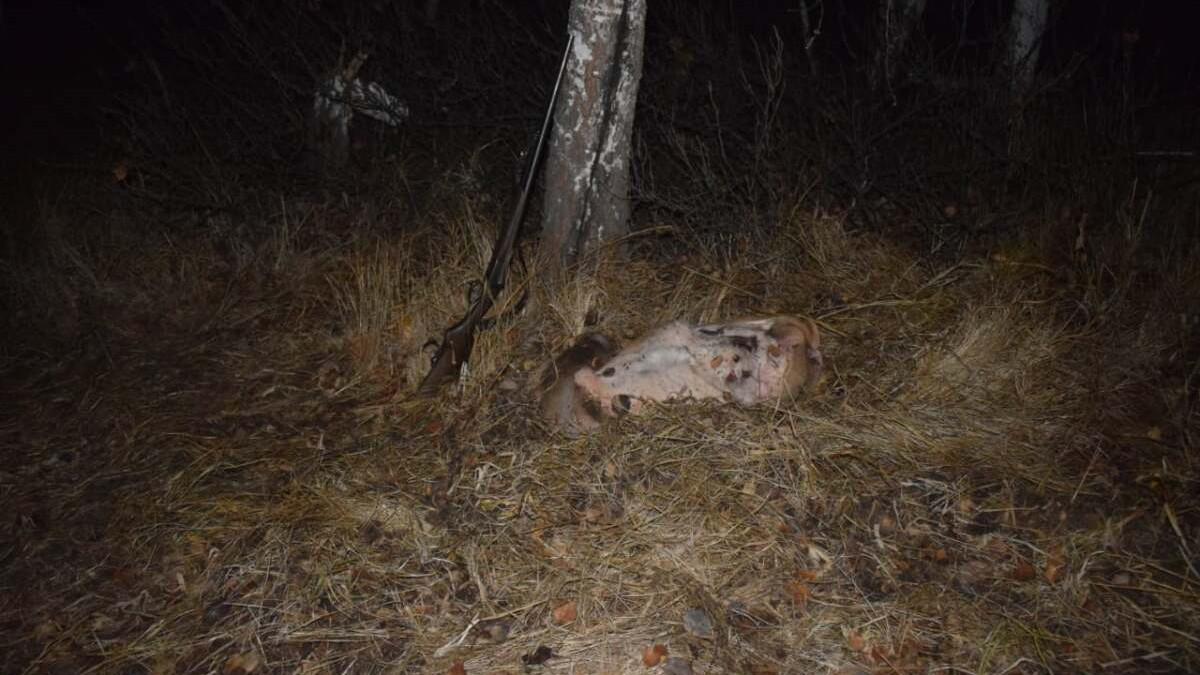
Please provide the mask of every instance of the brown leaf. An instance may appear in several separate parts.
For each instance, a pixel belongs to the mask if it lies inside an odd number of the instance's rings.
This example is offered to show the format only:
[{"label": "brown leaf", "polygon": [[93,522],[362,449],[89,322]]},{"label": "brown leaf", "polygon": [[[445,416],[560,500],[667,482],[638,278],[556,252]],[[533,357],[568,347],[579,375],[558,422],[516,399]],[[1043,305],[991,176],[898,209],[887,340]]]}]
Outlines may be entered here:
[{"label": "brown leaf", "polygon": [[793,572],[793,578],[798,581],[807,582],[815,581],[820,578],[822,572],[811,570],[797,570]]},{"label": "brown leaf", "polygon": [[577,617],[577,606],[576,602],[572,600],[555,607],[552,611],[552,618],[553,622],[559,625],[563,625],[573,622]]},{"label": "brown leaf", "polygon": [[723,356],[717,355],[711,360],[710,364],[710,368],[715,370],[721,365],[723,361]]},{"label": "brown leaf", "polygon": [[781,353],[781,350],[778,345],[772,343],[767,349],[767,353],[772,357],[779,357]]},{"label": "brown leaf", "polygon": [[222,669],[223,675],[248,675],[255,672],[262,664],[257,654],[253,652],[248,652],[241,654],[236,654],[230,657],[225,663]]},{"label": "brown leaf", "polygon": [[454,662],[451,666],[447,672],[447,675],[466,675],[467,673],[464,663],[460,661],[461,662]]},{"label": "brown leaf", "polygon": [[112,569],[112,580],[122,587],[129,588],[137,583],[139,576],[137,570],[126,566],[120,566]]},{"label": "brown leaf", "polygon": [[1016,581],[1027,582],[1033,580],[1037,575],[1035,568],[1027,562],[1021,562],[1014,567],[1010,572],[1010,577]]},{"label": "brown leaf", "polygon": [[1061,578],[1065,564],[1061,557],[1052,555],[1047,560],[1043,573],[1043,577],[1049,584],[1055,584]]},{"label": "brown leaf", "polygon": [[811,592],[810,588],[806,583],[799,581],[786,582],[785,587],[790,597],[800,610],[804,610],[811,596]]},{"label": "brown leaf", "polygon": [[874,645],[869,649],[868,661],[877,664],[890,664],[887,651],[882,647],[878,645]]},{"label": "brown leaf", "polygon": [[642,662],[647,667],[653,667],[662,662],[667,655],[668,651],[665,645],[659,644],[645,647],[642,652]]},{"label": "brown leaf", "polygon": [[864,651],[867,645],[865,638],[855,630],[851,630],[847,636],[847,645],[852,651],[859,652]]}]

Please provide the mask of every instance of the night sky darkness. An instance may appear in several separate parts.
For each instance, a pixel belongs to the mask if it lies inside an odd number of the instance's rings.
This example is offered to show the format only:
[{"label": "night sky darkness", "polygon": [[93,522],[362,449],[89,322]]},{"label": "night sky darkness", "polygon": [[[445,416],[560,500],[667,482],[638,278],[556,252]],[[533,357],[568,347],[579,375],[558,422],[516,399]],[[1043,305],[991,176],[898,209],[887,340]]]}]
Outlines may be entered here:
[{"label": "night sky darkness", "polygon": [[[3,4],[2,46],[3,76],[7,88],[4,109],[6,128],[28,112],[22,107],[48,100],[85,104],[102,100],[105,86],[117,83],[130,56],[153,51],[153,13],[171,14],[173,3],[148,3],[125,0],[5,0]],[[1137,30],[1139,36],[1138,65],[1141,76],[1158,80],[1163,88],[1177,95],[1197,94],[1200,57],[1200,2],[1155,0],[1060,0],[1052,7],[1053,17],[1042,62],[1049,70],[1083,53],[1093,58],[1110,58],[1121,28]],[[775,25],[786,33],[798,25],[792,2],[777,0],[699,0],[708,12],[732,12],[735,26],[749,35],[763,36]],[[841,15],[844,26],[834,27],[835,18],[829,15],[822,50],[839,52],[848,36],[837,33],[866,28],[870,23],[875,3],[870,0],[850,0],[846,2],[827,2],[827,12]],[[934,52],[954,45],[959,33],[958,19],[940,7],[941,3],[931,2],[926,12],[925,38]],[[976,46],[987,42],[995,28],[987,23],[992,16],[1007,14],[1006,8],[987,10],[987,5],[1007,6],[1007,3],[977,3],[966,33]],[[476,3],[447,1],[442,10],[469,14]],[[322,11],[336,11],[337,2],[324,2]],[[650,22],[656,21],[654,0],[649,1]],[[494,25],[481,23],[480,30],[492,30]],[[421,3],[405,2],[417,11]]]},{"label": "night sky darkness", "polygon": [[[37,174],[63,167],[93,167],[112,163],[122,142],[119,121],[102,113],[135,89],[152,87],[146,62],[156,62],[173,89],[187,88],[191,75],[172,71],[174,42],[193,35],[220,43],[224,15],[212,5],[130,0],[2,0],[0,32],[0,153],[6,157],[0,200],[14,205],[9,213],[30,213]],[[1134,112],[1141,149],[1191,151],[1200,141],[1200,36],[1200,1],[1131,0],[1113,1],[1059,0],[1052,7],[1049,33],[1045,38],[1040,73],[1058,73],[1076,67],[1075,76],[1058,89],[1078,92],[1082,107],[1091,106],[1122,59],[1121,35],[1136,35],[1131,82],[1139,89]],[[916,47],[925,57],[987,72],[998,56],[997,28],[1008,16],[1007,3],[976,2],[966,25],[938,2],[930,2]],[[817,50],[825,77],[864,72],[870,60],[876,0],[826,1],[823,32]],[[703,0],[698,2],[748,49],[753,39],[762,42],[777,28],[790,49],[802,42],[794,2],[765,0]],[[528,19],[540,44],[530,44],[527,54],[513,54],[528,72],[551,71],[554,43],[564,35],[566,1],[544,0],[545,15],[533,1],[508,5],[508,12]],[[497,10],[484,0],[443,0],[441,18],[456,23],[455,40],[469,40],[470,31],[495,31],[498,26],[486,18]],[[648,3],[646,79],[658,68],[671,67],[660,56],[673,35],[687,33],[670,24],[676,16],[652,0]],[[511,92],[526,101],[526,108],[491,117],[487,105],[471,111],[477,124],[511,124],[513,113],[533,120],[538,113],[527,82],[473,82],[474,88]],[[424,23],[419,2],[405,1],[390,16],[413,15],[408,39],[433,63],[442,57],[443,37]],[[409,81],[404,96],[419,99],[443,84],[450,67]],[[333,23],[361,5],[327,0],[310,2]],[[413,126],[462,123],[416,105]],[[402,65],[388,65],[388,76],[411,74]],[[529,43],[529,35],[504,36],[510,44]],[[232,0],[226,3],[235,12],[252,5]],[[390,30],[378,39],[396,41],[397,30]]]}]

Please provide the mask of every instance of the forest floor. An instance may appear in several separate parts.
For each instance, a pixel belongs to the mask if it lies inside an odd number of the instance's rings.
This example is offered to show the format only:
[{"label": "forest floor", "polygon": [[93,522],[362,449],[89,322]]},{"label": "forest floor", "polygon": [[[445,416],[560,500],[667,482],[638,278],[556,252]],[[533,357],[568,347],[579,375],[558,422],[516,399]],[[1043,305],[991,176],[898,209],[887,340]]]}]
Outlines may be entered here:
[{"label": "forest floor", "polygon": [[[525,289],[530,302],[480,335],[469,376],[435,400],[410,395],[429,365],[427,342],[462,316],[467,284],[482,273],[503,208],[449,181],[440,197],[400,227],[395,203],[359,203],[345,195],[281,201],[255,220],[164,205],[153,215],[98,207],[104,235],[76,236],[74,219],[45,215],[52,255],[10,268],[12,345],[3,351],[0,491],[0,671],[8,673],[755,673],[1183,673],[1200,671],[1200,498],[1197,451],[1199,284],[1190,249],[1165,257],[1150,289],[1143,270],[1115,271],[1086,258],[1085,228],[1053,262],[1019,243],[931,252],[909,237],[859,226],[796,200],[778,205],[774,226],[700,238],[666,215],[646,215],[624,262],[609,262],[553,291],[535,269],[514,268],[506,310]],[[828,370],[812,397],[751,408],[677,402],[574,439],[549,429],[537,416],[532,372],[586,327],[630,339],[669,319],[706,320],[792,312],[817,320]],[[1132,249],[1140,221],[1135,208],[1126,223]]]}]

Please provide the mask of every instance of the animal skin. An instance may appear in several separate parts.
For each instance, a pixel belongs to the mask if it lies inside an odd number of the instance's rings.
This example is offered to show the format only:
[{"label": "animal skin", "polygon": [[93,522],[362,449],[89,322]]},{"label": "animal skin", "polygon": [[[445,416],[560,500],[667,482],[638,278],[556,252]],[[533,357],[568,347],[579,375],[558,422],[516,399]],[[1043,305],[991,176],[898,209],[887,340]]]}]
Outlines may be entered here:
[{"label": "animal skin", "polygon": [[[596,428],[603,418],[640,413],[648,401],[719,398],[745,406],[791,396],[813,387],[819,378],[823,363],[816,326],[810,320],[792,316],[777,316],[698,326],[676,321],[659,328],[597,365],[594,358],[587,364],[573,358],[573,387],[560,386],[551,389],[543,400],[543,410],[551,421],[565,428],[586,430]],[[561,378],[566,369],[558,365]]]},{"label": "animal skin", "polygon": [[569,432],[575,432],[593,429],[599,426],[599,412],[593,402],[579,392],[574,380],[576,373],[582,369],[598,367],[613,356],[617,349],[612,341],[599,333],[589,333],[582,336],[570,347],[540,371],[536,378],[543,392],[540,405],[543,416],[553,424]]}]

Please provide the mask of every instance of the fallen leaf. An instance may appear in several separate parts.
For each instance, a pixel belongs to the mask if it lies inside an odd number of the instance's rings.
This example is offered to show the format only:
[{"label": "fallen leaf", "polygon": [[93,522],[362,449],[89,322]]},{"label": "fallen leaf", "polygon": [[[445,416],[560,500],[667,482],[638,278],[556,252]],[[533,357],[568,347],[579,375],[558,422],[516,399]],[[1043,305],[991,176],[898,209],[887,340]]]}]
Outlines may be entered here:
[{"label": "fallen leaf", "polygon": [[113,174],[116,182],[122,182],[128,177],[128,167],[125,160],[121,160],[113,167]]},{"label": "fallen leaf", "polygon": [[1014,567],[1010,572],[1010,577],[1017,581],[1025,582],[1033,580],[1037,575],[1035,568],[1027,562],[1021,562]]},{"label": "fallen leaf", "polygon": [[667,655],[668,651],[665,645],[659,644],[645,647],[642,652],[642,662],[647,667],[652,667],[657,665],[662,662]]},{"label": "fallen leaf", "polygon": [[1054,584],[1061,578],[1065,563],[1061,557],[1055,556],[1051,556],[1047,559],[1045,568],[1043,572],[1043,578],[1049,583]]},{"label": "fallen leaf", "polygon": [[950,562],[950,556],[945,548],[938,548],[932,552],[932,559],[935,563],[942,564],[946,564]]},{"label": "fallen leaf", "polygon": [[430,422],[426,426],[426,432],[431,435],[435,435],[440,433],[443,429],[443,424],[439,421],[435,420]]},{"label": "fallen leaf", "polygon": [[767,349],[767,353],[772,357],[780,357],[781,351],[778,345],[772,344]]},{"label": "fallen leaf", "polygon": [[710,364],[710,368],[715,370],[721,365],[723,361],[723,356],[717,355],[711,360]]},{"label": "fallen leaf", "polygon": [[139,576],[136,570],[132,568],[123,566],[112,569],[112,580],[123,587],[128,588],[134,586],[137,581]]},{"label": "fallen leaf", "polygon": [[552,618],[553,622],[559,625],[563,625],[573,622],[577,617],[577,606],[576,602],[572,600],[555,607],[552,611]]},{"label": "fallen leaf", "polygon": [[603,468],[603,477],[609,480],[612,480],[619,476],[620,470],[618,466],[611,460],[606,462]]},{"label": "fallen leaf", "polygon": [[861,652],[865,650],[867,644],[865,638],[856,631],[852,630],[847,636],[847,644],[852,651]]},{"label": "fallen leaf", "polygon": [[236,654],[230,657],[225,663],[222,669],[223,675],[248,675],[255,672],[262,664],[257,654],[253,652],[248,652],[243,654]]},{"label": "fallen leaf", "polygon": [[821,575],[821,571],[807,570],[797,570],[793,572],[793,578],[799,581],[806,581],[810,582],[819,579]]},{"label": "fallen leaf", "polygon": [[447,672],[447,675],[466,675],[467,671],[466,671],[464,663],[460,661],[461,662],[454,662],[451,666]]},{"label": "fallen leaf", "polygon": [[712,619],[705,610],[698,608],[693,608],[684,612],[683,619],[683,625],[688,632],[697,637],[707,639],[714,636]]},{"label": "fallen leaf", "polygon": [[1148,429],[1146,433],[1146,437],[1151,440],[1157,441],[1161,441],[1162,437],[1162,429],[1158,426],[1153,426]]},{"label": "fallen leaf", "polygon": [[878,645],[875,645],[869,650],[868,661],[877,664],[889,664],[888,652]]},{"label": "fallen leaf", "polygon": [[806,583],[799,581],[792,581],[785,584],[785,588],[792,600],[800,610],[804,610],[811,596],[811,591],[809,587]]}]

